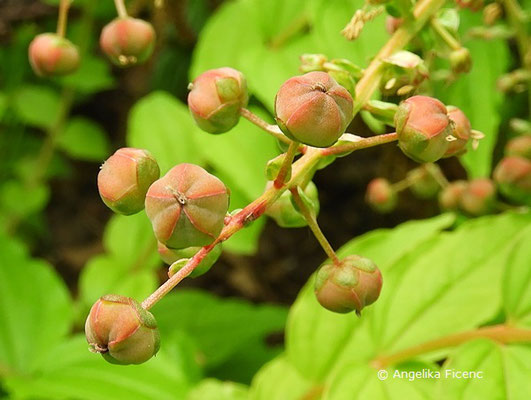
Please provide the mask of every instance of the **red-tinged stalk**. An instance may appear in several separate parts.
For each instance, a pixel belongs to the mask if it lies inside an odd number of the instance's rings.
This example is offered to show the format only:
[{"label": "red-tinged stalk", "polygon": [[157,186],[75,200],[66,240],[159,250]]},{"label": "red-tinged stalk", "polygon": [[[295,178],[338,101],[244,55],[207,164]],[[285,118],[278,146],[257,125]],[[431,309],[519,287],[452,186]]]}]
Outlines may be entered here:
[{"label": "red-tinged stalk", "polygon": [[299,147],[299,143],[294,141],[293,140],[290,144],[278,173],[278,174],[274,182],[274,187],[278,189],[283,186],[286,182],[286,178],[288,177],[293,161]]}]

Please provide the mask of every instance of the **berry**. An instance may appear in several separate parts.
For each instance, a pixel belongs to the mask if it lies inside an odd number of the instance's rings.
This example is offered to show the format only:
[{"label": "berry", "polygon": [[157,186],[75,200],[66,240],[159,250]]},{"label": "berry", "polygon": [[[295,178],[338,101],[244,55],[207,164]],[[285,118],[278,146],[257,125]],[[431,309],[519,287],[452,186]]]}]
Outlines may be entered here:
[{"label": "berry", "polygon": [[226,132],[233,128],[238,122],[240,117],[240,109],[247,106],[248,96],[246,80],[242,73],[232,68],[225,67],[207,71],[196,78],[190,86],[191,90],[188,96],[188,105],[191,113],[198,126],[205,131],[214,134],[218,134]]},{"label": "berry", "polygon": [[470,70],[472,65],[472,61],[470,53],[467,48],[462,47],[452,51],[449,56],[450,65],[453,72],[457,74],[462,73],[468,73]]},{"label": "berry", "polygon": [[456,181],[449,184],[439,193],[439,204],[442,210],[449,211],[454,211],[458,210],[461,197],[467,185],[468,182],[460,180],[461,181]]},{"label": "berry", "polygon": [[[158,244],[158,252],[164,262],[170,266],[168,273],[169,277],[173,276],[176,272],[186,264],[178,265],[173,263],[179,260],[185,260],[186,262],[196,254],[202,247],[192,247],[174,250],[170,249],[160,242]],[[207,272],[215,264],[222,252],[222,247],[221,243],[214,247],[192,272],[189,276],[193,278],[200,276]]]},{"label": "berry", "polygon": [[117,295],[106,295],[99,299],[92,307],[85,325],[85,333],[91,351],[101,354],[109,362],[116,364],[139,364],[148,360],[158,352],[160,341],[156,320],[150,312],[142,308],[140,304],[133,299]]},{"label": "berry", "polygon": [[511,156],[501,160],[494,170],[494,178],[501,193],[508,198],[518,203],[519,203],[531,206],[531,161],[523,157]]},{"label": "berry", "polygon": [[461,155],[466,152],[466,146],[472,134],[470,121],[460,109],[454,106],[447,106],[448,116],[453,123],[452,136],[447,149],[444,155],[444,158]]},{"label": "berry", "polygon": [[397,195],[389,181],[383,178],[375,178],[369,182],[365,198],[366,202],[370,205],[373,210],[380,213],[388,213],[395,209],[397,199]]},{"label": "berry", "polygon": [[147,150],[131,148],[121,148],[114,153],[102,166],[98,176],[98,187],[100,195],[105,204],[115,212],[125,215],[129,215],[137,213],[144,209],[144,204],[147,191],[151,184],[160,177],[160,171],[157,162]]},{"label": "berry", "polygon": [[531,135],[522,135],[524,136],[519,136],[510,140],[507,144],[505,148],[505,156],[517,156],[525,158],[531,160]]},{"label": "berry", "polygon": [[464,212],[473,216],[478,216],[487,214],[493,211],[495,206],[495,197],[496,191],[494,183],[490,180],[486,178],[479,178],[469,182],[462,194],[459,205]]},{"label": "berry", "polygon": [[416,196],[422,199],[428,199],[435,196],[440,191],[440,186],[434,175],[441,173],[440,168],[435,164],[425,164],[420,167],[413,170],[407,175],[412,181],[410,189]]},{"label": "berry", "polygon": [[121,67],[126,67],[145,62],[151,55],[154,49],[156,37],[155,31],[152,25],[144,20],[127,17],[120,17],[107,24],[102,30],[100,38],[100,46],[103,51],[114,64]]},{"label": "berry", "polygon": [[447,138],[452,132],[453,125],[447,115],[446,107],[439,100],[425,96],[413,96],[404,101],[399,106],[395,118],[395,124],[398,136],[399,145],[401,149],[407,156],[416,161],[422,163],[433,162],[441,158],[447,150],[449,143]]},{"label": "berry", "polygon": [[346,313],[355,310],[358,315],[363,308],[373,303],[378,299],[383,283],[381,273],[375,264],[369,259],[354,255],[347,257],[341,261],[339,265],[331,263],[324,264],[317,273],[315,280],[315,291],[317,299],[322,306],[331,311],[339,313]]},{"label": "berry", "polygon": [[[307,225],[305,218],[297,211],[290,191],[286,191],[266,210],[265,214],[275,220],[275,221],[280,227],[291,228],[303,227]],[[317,188],[314,183],[310,181],[307,185],[303,192],[307,201],[306,202],[310,207],[315,215],[318,215],[320,207]],[[267,188],[272,187],[272,182],[268,182]]]},{"label": "berry", "polygon": [[278,125],[285,134],[292,139],[314,147],[327,147],[333,145],[345,131],[353,117],[353,99],[349,92],[335,81],[330,75],[324,72],[316,71],[289,79],[280,87],[275,100],[275,112]]},{"label": "berry", "polygon": [[39,76],[62,76],[75,72],[79,66],[80,56],[77,47],[68,40],[56,34],[50,33],[44,33],[35,37],[30,44],[28,52],[31,66],[34,72]]},{"label": "berry", "polygon": [[145,202],[147,216],[151,220],[156,238],[167,247],[174,249],[180,249],[197,246],[205,246],[212,243],[220,233],[224,225],[224,220],[229,204],[229,193],[223,182],[200,167],[192,164],[179,164],[171,169],[166,175],[152,184],[148,191]]}]

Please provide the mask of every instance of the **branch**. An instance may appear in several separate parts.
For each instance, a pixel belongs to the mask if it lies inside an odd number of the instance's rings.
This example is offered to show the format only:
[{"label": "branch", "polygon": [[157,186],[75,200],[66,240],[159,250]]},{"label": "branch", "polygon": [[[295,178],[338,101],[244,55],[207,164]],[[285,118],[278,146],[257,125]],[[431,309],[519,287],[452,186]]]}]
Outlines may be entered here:
[{"label": "branch", "polygon": [[284,143],[289,145],[292,141],[284,135],[278,126],[269,124],[258,116],[249,110],[245,108],[241,108],[240,111],[241,116],[245,118],[255,125],[262,129]]}]

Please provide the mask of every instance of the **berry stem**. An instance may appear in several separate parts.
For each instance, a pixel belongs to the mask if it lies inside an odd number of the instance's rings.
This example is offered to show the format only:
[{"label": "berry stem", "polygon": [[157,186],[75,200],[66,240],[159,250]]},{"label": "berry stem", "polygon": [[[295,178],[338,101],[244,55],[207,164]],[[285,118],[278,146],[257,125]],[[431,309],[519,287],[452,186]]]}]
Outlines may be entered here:
[{"label": "berry stem", "polygon": [[289,145],[292,141],[284,135],[278,126],[276,125],[269,124],[251,111],[245,108],[241,108],[240,111],[241,116],[245,118],[255,125],[262,129],[273,136],[277,139]]},{"label": "berry stem", "polygon": [[429,164],[431,165],[428,165],[427,170],[437,182],[443,189],[447,187],[449,185],[449,181],[448,180],[440,168],[435,168],[437,167],[433,164]]},{"label": "berry stem", "polygon": [[378,135],[371,137],[362,139],[358,141],[340,145],[333,146],[320,151],[323,156],[336,155],[357,150],[362,148],[371,147],[395,141],[398,139],[396,131],[388,134]]},{"label": "berry stem", "polygon": [[287,177],[289,173],[295,156],[299,147],[299,142],[292,141],[289,146],[277,176],[274,182],[274,187],[278,189],[284,185]]},{"label": "berry stem", "polygon": [[525,342],[531,342],[531,329],[523,329],[501,324],[479,328],[475,330],[459,333],[432,340],[397,352],[392,354],[380,356],[373,360],[371,364],[376,368],[381,369],[385,368],[391,365],[395,365],[403,361],[408,360],[420,355],[449,347],[454,347],[462,344],[468,341],[480,338],[487,338],[503,344]]},{"label": "berry stem", "polygon": [[462,47],[460,42],[442,25],[438,19],[434,17],[431,19],[430,24],[432,28],[441,39],[453,50],[458,50]]},{"label": "berry stem", "polygon": [[127,18],[128,16],[127,10],[124,3],[124,0],[114,0],[116,10],[120,18]]},{"label": "berry stem", "polygon": [[411,176],[407,176],[407,177],[391,185],[393,191],[397,192],[397,193],[402,191],[410,187],[416,180]]},{"label": "berry stem", "polygon": [[60,3],[59,8],[59,12],[57,26],[57,34],[61,37],[65,37],[67,25],[68,15],[68,11],[70,7],[71,3],[71,0],[61,0]]},{"label": "berry stem", "polygon": [[326,254],[332,260],[335,265],[341,264],[337,255],[323,233],[318,224],[315,216],[311,209],[308,207],[301,197],[298,191],[298,187],[294,187],[290,189],[292,194],[293,198],[301,213],[305,219],[308,225],[311,230]]}]

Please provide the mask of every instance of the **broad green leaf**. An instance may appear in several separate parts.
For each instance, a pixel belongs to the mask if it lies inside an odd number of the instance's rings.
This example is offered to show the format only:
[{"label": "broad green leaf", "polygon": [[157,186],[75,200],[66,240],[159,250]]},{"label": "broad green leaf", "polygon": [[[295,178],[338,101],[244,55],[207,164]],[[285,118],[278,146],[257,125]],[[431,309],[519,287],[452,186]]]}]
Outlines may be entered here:
[{"label": "broad green leaf", "polygon": [[[280,356],[264,366],[257,374],[252,383],[249,393],[249,400],[294,400],[318,398],[309,396],[315,391],[313,384],[300,375],[298,371],[288,362],[284,356]],[[319,395],[318,388],[316,394]]]},{"label": "broad green leaf", "polygon": [[167,296],[154,306],[152,310],[159,324],[163,341],[165,336],[176,330],[184,331],[196,340],[199,349],[204,355],[206,366],[213,367],[227,360],[240,348],[247,345],[247,343],[258,339],[264,340],[268,334],[283,330],[287,313],[285,309],[277,306],[263,305],[255,306],[241,300],[223,300],[199,291],[185,290],[180,290]]},{"label": "broad green leaf", "polygon": [[[531,349],[527,346],[519,346],[513,345],[503,346],[486,339],[479,339],[464,344],[456,349],[450,356],[441,369],[441,378],[438,383],[439,398],[443,400],[458,399],[466,400],[485,399],[498,399],[527,400],[531,391]],[[458,377],[458,374],[464,371],[470,371],[476,373],[469,378]]]},{"label": "broad green leaf", "polygon": [[60,97],[56,91],[46,86],[26,85],[16,90],[12,99],[12,106],[19,118],[27,124],[41,128],[51,128],[57,119],[60,111]]},{"label": "broad green leaf", "polygon": [[1,120],[7,107],[8,102],[7,95],[4,93],[0,92],[0,120]]},{"label": "broad green leaf", "polygon": [[526,231],[515,244],[508,261],[506,270],[504,275],[503,286],[504,307],[508,319],[511,323],[531,327],[531,248],[529,244],[531,243],[531,227]]},{"label": "broad green leaf", "polygon": [[10,180],[0,186],[0,204],[3,212],[9,213],[11,216],[24,217],[40,211],[41,210],[46,207],[50,196],[50,190],[46,185],[42,184],[33,187],[32,188],[20,181]]},{"label": "broad green leaf", "polygon": [[185,373],[162,352],[147,362],[141,365],[119,366],[108,363],[99,355],[89,352],[85,337],[78,335],[56,347],[37,375],[28,377],[21,376],[13,377],[6,381],[6,387],[18,399],[54,399],[105,400],[128,399],[142,400],[163,399],[173,400],[185,398],[188,389],[188,385]]},{"label": "broad green leaf", "polygon": [[231,382],[224,382],[209,378],[204,380],[198,385],[190,391],[186,400],[248,400],[248,388],[244,385]]},{"label": "broad green leaf", "polygon": [[100,126],[88,119],[82,118],[74,118],[69,120],[64,131],[59,136],[57,140],[58,146],[69,155],[76,159],[92,161],[103,161],[105,157],[109,154],[109,143],[106,134]]},{"label": "broad green leaf", "polygon": [[86,94],[90,94],[112,88],[114,85],[114,79],[111,73],[110,63],[100,57],[95,57],[85,54],[79,68],[76,72],[61,79],[62,84],[68,87],[75,89],[81,93]]},{"label": "broad green leaf", "polygon": [[51,266],[43,261],[30,258],[23,247],[17,242],[3,235],[0,240],[0,321],[0,375],[7,376],[32,373],[41,362],[59,342],[61,342],[70,329],[72,320],[72,312],[68,290]]},{"label": "broad green leaf", "polygon": [[[359,345],[358,350],[362,352],[370,352],[371,346],[366,331],[355,330],[364,320],[352,314],[344,315],[333,313],[321,307],[316,300],[313,291],[313,280],[312,278],[302,291],[290,311],[287,330],[287,355],[290,361],[307,377],[316,380],[324,378],[330,371],[340,353],[344,352],[346,343],[354,337]],[[352,241],[343,246],[339,251],[340,256],[355,254],[361,255],[371,258],[384,270],[390,268],[392,264],[451,224],[454,219],[452,215],[448,214],[428,220],[408,222],[392,230],[382,230],[371,232]],[[387,288],[387,280],[384,272],[384,294]]]}]

